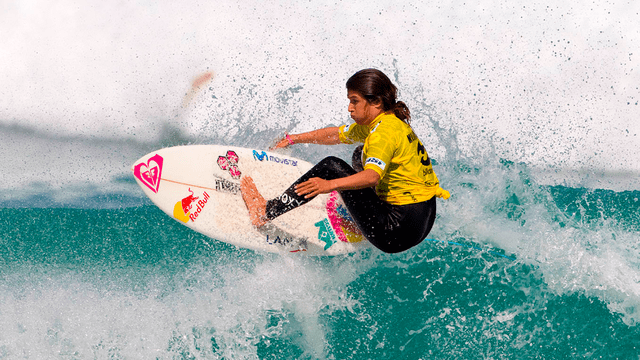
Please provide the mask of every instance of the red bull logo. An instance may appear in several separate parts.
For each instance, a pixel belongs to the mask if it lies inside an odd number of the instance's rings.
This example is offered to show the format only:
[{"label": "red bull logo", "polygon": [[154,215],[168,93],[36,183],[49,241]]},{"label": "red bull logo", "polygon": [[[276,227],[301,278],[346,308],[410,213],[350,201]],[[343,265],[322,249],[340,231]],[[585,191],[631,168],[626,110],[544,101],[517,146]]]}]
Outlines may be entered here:
[{"label": "red bull logo", "polygon": [[198,196],[194,196],[194,192],[189,187],[189,191],[192,194],[175,203],[173,214],[175,218],[185,223],[186,223],[190,220],[194,222],[197,218],[206,205],[210,197],[205,190],[202,195],[202,199]]},{"label": "red bull logo", "polygon": [[148,159],[146,163],[142,163],[135,165],[133,171],[136,178],[153,192],[157,193],[159,189],[162,171],[163,159],[160,155],[156,154]]},{"label": "red bull logo", "polygon": [[241,173],[238,167],[239,157],[236,152],[230,150],[226,152],[226,156],[219,156],[217,163],[221,169],[229,172],[233,179],[238,179],[241,177]]}]

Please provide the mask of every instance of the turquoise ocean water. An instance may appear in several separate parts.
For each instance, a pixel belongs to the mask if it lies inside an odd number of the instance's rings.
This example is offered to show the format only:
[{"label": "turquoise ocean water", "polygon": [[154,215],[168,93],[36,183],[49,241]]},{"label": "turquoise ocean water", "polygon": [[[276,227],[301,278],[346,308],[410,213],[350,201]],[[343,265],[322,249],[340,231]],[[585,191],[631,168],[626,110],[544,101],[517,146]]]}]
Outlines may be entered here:
[{"label": "turquoise ocean water", "polygon": [[[225,359],[248,358],[272,359],[327,358],[347,359],[492,358],[637,358],[640,353],[640,331],[636,324],[636,300],[628,289],[616,286],[628,278],[608,262],[607,250],[626,246],[615,243],[617,238],[638,231],[639,192],[592,191],[559,186],[539,188],[534,191],[549,203],[528,204],[513,193],[495,204],[495,217],[520,228],[528,206],[543,205],[558,220],[551,225],[556,233],[583,233],[551,249],[568,255],[554,260],[532,259],[483,244],[473,234],[436,228],[432,236],[451,243],[427,242],[402,255],[386,255],[373,251],[331,258],[309,258],[258,253],[229,246],[190,231],[148,203],[117,209],[89,208],[4,208],[0,212],[2,238],[0,287],[2,331],[0,353],[3,358],[136,358]],[[637,271],[637,241],[619,254]],[[569,248],[578,241],[586,247],[578,256]],[[602,222],[617,222],[620,227],[602,229]],[[527,238],[538,247],[545,239]]]},{"label": "turquoise ocean water", "polygon": [[[52,4],[42,1],[5,3],[0,18],[0,160],[0,359],[640,359],[640,169],[638,159],[640,8],[634,2],[577,2],[570,4],[501,1],[459,2],[276,2],[267,6],[258,1],[222,2],[132,2],[117,4],[65,1]],[[129,167],[139,157],[163,146],[218,143],[266,149],[283,131],[298,132],[349,122],[344,82],[355,70],[376,66],[391,77],[414,116],[413,127],[434,160],[434,169],[452,198],[438,203],[438,218],[428,241],[402,254],[388,255],[372,249],[346,256],[320,258],[262,253],[236,248],[189,230],[154,207],[135,183]],[[350,159],[351,146],[324,147],[299,145],[287,153],[314,162],[330,154]],[[214,72],[213,79],[195,90],[191,84],[199,75]]]}]

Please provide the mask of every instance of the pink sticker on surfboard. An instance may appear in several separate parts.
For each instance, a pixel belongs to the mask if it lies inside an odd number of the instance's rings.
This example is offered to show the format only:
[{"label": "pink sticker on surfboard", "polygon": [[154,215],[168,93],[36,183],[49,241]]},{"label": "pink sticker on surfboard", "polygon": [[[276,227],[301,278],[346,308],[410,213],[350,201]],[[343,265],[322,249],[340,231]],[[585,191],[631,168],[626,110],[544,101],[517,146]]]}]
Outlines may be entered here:
[{"label": "pink sticker on surfboard", "polygon": [[135,165],[133,170],[134,176],[138,179],[153,192],[157,193],[159,189],[161,177],[163,163],[163,159],[160,155],[156,154],[148,159],[146,163],[144,162]]},{"label": "pink sticker on surfboard", "polygon": [[225,156],[219,156],[217,162],[217,163],[221,169],[229,172],[234,179],[239,179],[241,176],[241,172],[237,165],[239,161],[239,157],[235,151],[229,150]]},{"label": "pink sticker on surfboard", "polygon": [[339,195],[337,191],[332,191],[329,195],[326,203],[327,215],[331,225],[335,231],[339,239],[343,242],[350,242],[352,243],[361,241],[365,238],[362,233],[355,223],[354,223],[345,206],[339,203],[338,199]]}]

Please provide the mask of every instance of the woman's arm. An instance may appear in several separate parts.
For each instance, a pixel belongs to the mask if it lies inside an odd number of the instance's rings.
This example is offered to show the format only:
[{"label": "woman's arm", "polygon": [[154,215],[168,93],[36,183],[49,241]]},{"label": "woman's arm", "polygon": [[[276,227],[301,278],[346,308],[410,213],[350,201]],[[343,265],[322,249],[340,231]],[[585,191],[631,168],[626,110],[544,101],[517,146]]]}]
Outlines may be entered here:
[{"label": "woman's arm", "polygon": [[316,177],[306,181],[297,185],[295,190],[298,195],[305,195],[305,198],[309,198],[319,194],[328,193],[334,190],[356,190],[376,186],[380,178],[379,174],[375,171],[370,169],[366,169],[353,175],[332,180],[326,180]]},{"label": "woman's arm", "polygon": [[295,143],[309,143],[327,145],[333,145],[340,144],[339,131],[339,127],[328,127],[326,128],[320,129],[304,133],[290,135],[288,140],[286,137],[278,141],[278,142],[271,150],[282,148],[289,146],[290,144],[289,140],[290,139]]}]

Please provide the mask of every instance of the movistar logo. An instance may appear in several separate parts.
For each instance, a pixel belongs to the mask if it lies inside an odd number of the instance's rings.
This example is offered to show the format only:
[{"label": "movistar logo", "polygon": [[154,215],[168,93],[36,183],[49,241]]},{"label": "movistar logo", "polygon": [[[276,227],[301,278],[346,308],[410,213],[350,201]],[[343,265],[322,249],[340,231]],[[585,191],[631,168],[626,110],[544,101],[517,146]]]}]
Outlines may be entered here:
[{"label": "movistar logo", "polygon": [[268,155],[267,155],[266,151],[262,151],[262,153],[258,153],[258,151],[254,150],[253,151],[253,155],[254,159],[256,159],[260,161],[268,160]]},{"label": "movistar logo", "polygon": [[266,152],[267,151],[258,152],[257,150],[253,150],[253,156],[255,160],[262,161],[269,161],[279,163],[281,163],[285,165],[297,166],[297,160],[282,158],[273,155],[269,156]]}]

